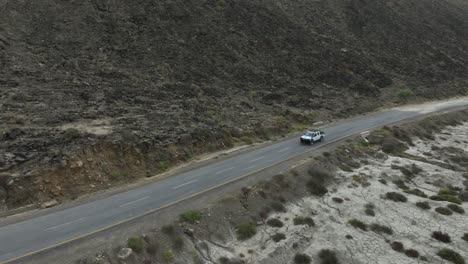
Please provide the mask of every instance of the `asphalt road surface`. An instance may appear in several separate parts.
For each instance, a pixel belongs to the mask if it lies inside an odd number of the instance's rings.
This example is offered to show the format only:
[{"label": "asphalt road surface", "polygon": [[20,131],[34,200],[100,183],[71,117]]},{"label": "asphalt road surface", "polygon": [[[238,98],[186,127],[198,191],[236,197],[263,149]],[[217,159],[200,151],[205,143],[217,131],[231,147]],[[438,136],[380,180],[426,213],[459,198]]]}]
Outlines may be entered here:
[{"label": "asphalt road surface", "polygon": [[311,146],[299,144],[299,139],[295,138],[283,141],[237,156],[190,171],[182,174],[157,181],[139,188],[87,203],[20,222],[0,227],[0,263],[13,262],[18,259],[38,252],[42,252],[61,244],[93,234],[108,228],[162,208],[227,183],[247,176],[262,169],[311,151],[321,146],[373,128],[434,112],[446,111],[461,107],[468,106],[468,98],[444,102],[406,107],[378,112],[361,117],[343,121],[324,128],[326,135],[325,141]]}]

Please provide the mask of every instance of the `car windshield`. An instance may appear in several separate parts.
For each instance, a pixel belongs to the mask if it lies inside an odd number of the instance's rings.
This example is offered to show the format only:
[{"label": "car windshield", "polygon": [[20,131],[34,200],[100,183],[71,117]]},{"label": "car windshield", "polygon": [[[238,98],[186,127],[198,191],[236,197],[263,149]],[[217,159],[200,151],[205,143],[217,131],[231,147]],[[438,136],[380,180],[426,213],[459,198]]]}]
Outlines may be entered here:
[{"label": "car windshield", "polygon": [[313,136],[313,132],[307,131],[309,132],[306,132],[305,136],[309,136],[312,137]]}]

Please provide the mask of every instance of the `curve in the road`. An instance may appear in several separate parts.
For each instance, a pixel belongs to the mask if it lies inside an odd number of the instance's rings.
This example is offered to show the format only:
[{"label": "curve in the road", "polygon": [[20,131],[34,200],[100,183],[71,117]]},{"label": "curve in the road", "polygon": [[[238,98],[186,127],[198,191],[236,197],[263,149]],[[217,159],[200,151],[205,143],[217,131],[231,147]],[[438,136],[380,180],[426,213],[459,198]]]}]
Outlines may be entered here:
[{"label": "curve in the road", "polygon": [[424,105],[383,111],[335,124],[326,128],[327,142],[311,146],[300,145],[298,139],[291,139],[279,142],[254,151],[237,156],[169,178],[154,182],[145,186],[81,205],[20,222],[0,227],[0,263],[9,263],[24,257],[88,236],[161,209],[253,174],[264,169],[314,150],[325,145],[372,128],[420,116],[424,114],[454,109],[468,105],[468,99],[459,99],[441,103]]}]

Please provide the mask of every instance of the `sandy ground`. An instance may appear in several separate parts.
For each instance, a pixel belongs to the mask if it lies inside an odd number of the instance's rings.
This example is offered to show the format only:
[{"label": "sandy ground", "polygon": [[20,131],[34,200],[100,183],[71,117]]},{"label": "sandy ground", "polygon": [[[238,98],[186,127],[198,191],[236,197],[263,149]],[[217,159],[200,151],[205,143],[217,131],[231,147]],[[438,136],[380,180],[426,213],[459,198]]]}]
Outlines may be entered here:
[{"label": "sandy ground", "polygon": [[[211,255],[214,260],[221,257],[238,258],[242,256],[246,263],[282,264],[291,263],[296,253],[304,253],[312,257],[312,263],[320,263],[317,254],[322,249],[334,249],[341,263],[390,263],[394,264],[417,263],[447,263],[437,256],[437,251],[442,248],[450,248],[461,254],[464,258],[468,260],[468,243],[461,238],[468,230],[468,218],[466,214],[453,213],[449,216],[441,215],[433,210],[437,207],[444,207],[450,203],[443,201],[435,201],[415,195],[405,193],[392,182],[396,180],[404,180],[408,188],[420,190],[428,196],[436,195],[442,186],[450,185],[463,188],[463,172],[446,169],[430,163],[417,161],[413,159],[390,156],[383,154],[376,158],[367,159],[366,164],[352,172],[337,171],[337,182],[330,188],[331,192],[321,198],[309,197],[289,206],[287,212],[274,214],[269,218],[278,218],[284,223],[284,227],[278,228],[262,225],[254,237],[242,243],[233,238],[225,246],[211,245]],[[415,145],[405,153],[422,157],[429,161],[447,162],[433,150],[435,145],[439,149],[451,148],[468,149],[468,122],[460,126],[447,128],[432,141],[414,140]],[[366,231],[354,228],[347,222],[351,219],[357,219],[369,225],[376,223],[393,229],[393,234],[378,234],[370,230]],[[392,250],[390,243],[396,241],[402,242],[406,249],[416,249],[423,258],[411,258],[402,253]],[[293,219],[298,216],[309,216],[315,220],[315,228],[304,225],[294,225]],[[397,192],[403,194],[408,198],[408,202],[396,202],[383,198],[387,192]],[[441,231],[450,235],[452,242],[445,244],[430,237],[433,231]],[[400,168],[411,168],[415,166],[421,169],[410,181],[406,180]],[[415,202],[427,201],[431,207],[430,211],[416,207]],[[367,204],[372,204],[375,208],[375,216],[366,215],[364,211]],[[276,233],[284,233],[286,238],[275,243],[270,237]],[[343,203],[333,202],[334,197],[343,198]],[[468,212],[468,204],[464,203],[460,206]]]}]

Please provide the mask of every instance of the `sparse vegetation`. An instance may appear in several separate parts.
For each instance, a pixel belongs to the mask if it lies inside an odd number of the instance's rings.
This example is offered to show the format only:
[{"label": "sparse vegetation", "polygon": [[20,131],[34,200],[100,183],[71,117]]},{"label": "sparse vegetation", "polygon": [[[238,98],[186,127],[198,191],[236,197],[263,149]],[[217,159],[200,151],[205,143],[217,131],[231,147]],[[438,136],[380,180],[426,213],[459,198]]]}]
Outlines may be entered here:
[{"label": "sparse vegetation", "polygon": [[341,198],[337,197],[333,197],[332,200],[337,203],[341,203],[340,204],[344,202],[345,201]]},{"label": "sparse vegetation", "polygon": [[268,226],[279,228],[283,227],[283,225],[284,225],[282,221],[276,218],[271,218],[273,219],[270,219],[266,222]]},{"label": "sparse vegetation", "polygon": [[368,225],[363,222],[359,220],[355,219],[352,219],[348,221],[349,224],[355,228],[362,229],[360,230],[367,231],[368,229]]},{"label": "sparse vegetation", "polygon": [[173,240],[173,249],[177,251],[181,251],[184,247],[185,244],[183,239],[180,237],[175,237]]},{"label": "sparse vegetation", "polygon": [[402,252],[404,251],[404,247],[402,243],[398,241],[395,241],[391,243],[391,248],[394,250],[398,252]]},{"label": "sparse vegetation", "polygon": [[245,240],[249,239],[254,236],[257,232],[257,230],[255,224],[251,223],[246,223],[238,226],[236,232],[238,240]]},{"label": "sparse vegetation", "polygon": [[192,210],[184,212],[180,216],[181,220],[189,223],[194,224],[201,220],[202,215],[201,214],[200,212]]},{"label": "sparse vegetation", "polygon": [[320,259],[320,263],[323,264],[339,264],[338,257],[337,259],[336,254],[333,250],[327,249],[322,249],[319,253],[318,255]]},{"label": "sparse vegetation", "polygon": [[370,225],[370,230],[376,233],[381,234],[386,234],[391,235],[393,234],[393,230],[389,227],[374,223]]},{"label": "sparse vegetation", "polygon": [[173,235],[175,233],[175,229],[174,225],[164,225],[161,229],[162,232],[167,235]]},{"label": "sparse vegetation", "polygon": [[457,204],[462,204],[462,201],[457,197],[450,195],[435,195],[430,197],[431,200],[441,201],[445,201]]},{"label": "sparse vegetation", "polygon": [[438,207],[434,209],[436,210],[435,211],[440,214],[445,215],[451,215],[453,214],[451,210],[445,207]]},{"label": "sparse vegetation", "polygon": [[170,250],[165,251],[162,255],[162,258],[164,262],[169,263],[174,261],[175,257],[174,253]]},{"label": "sparse vegetation", "polygon": [[402,89],[398,91],[397,94],[398,97],[403,100],[406,100],[413,96],[414,96],[414,92],[412,90],[408,89]]},{"label": "sparse vegetation", "polygon": [[129,238],[127,242],[127,246],[133,250],[134,252],[139,253],[143,252],[145,244],[144,240],[140,237],[134,236],[136,237],[133,237]]},{"label": "sparse vegetation", "polygon": [[465,264],[465,261],[463,257],[458,253],[450,249],[446,248],[440,250],[438,250],[440,251],[436,254],[443,259],[451,262],[455,264]]},{"label": "sparse vegetation", "polygon": [[367,203],[364,207],[365,207],[365,211],[364,211],[366,215],[371,216],[375,216],[375,210],[374,212],[375,206],[375,205],[371,203]]},{"label": "sparse vegetation", "polygon": [[447,207],[448,208],[452,211],[459,214],[464,214],[465,212],[465,210],[461,207],[458,205],[454,204],[451,204],[447,205]]},{"label": "sparse vegetation", "polygon": [[279,202],[272,202],[270,205],[271,208],[276,212],[286,212],[286,209],[284,205]]},{"label": "sparse vegetation", "polygon": [[451,241],[450,235],[446,233],[444,233],[440,231],[434,231],[432,234],[432,238],[433,238],[440,241],[444,243],[450,243]]},{"label": "sparse vegetation", "polygon": [[418,189],[409,189],[411,190],[406,190],[403,192],[410,194],[425,198],[427,198],[427,195],[422,191]]},{"label": "sparse vegetation", "polygon": [[294,225],[309,225],[307,226],[311,227],[315,226],[315,223],[313,219],[309,217],[304,217],[298,216],[300,217],[295,217],[293,220]]},{"label": "sparse vegetation", "polygon": [[427,210],[431,209],[431,207],[428,202],[424,201],[423,202],[419,201],[421,202],[416,202],[416,206],[422,209]]},{"label": "sparse vegetation", "polygon": [[286,239],[286,238],[285,234],[281,233],[277,233],[273,235],[272,238],[273,241],[278,242],[282,240]]},{"label": "sparse vegetation", "polygon": [[294,263],[297,264],[309,264],[311,263],[311,259],[310,256],[309,256],[305,254],[296,254],[294,258]]},{"label": "sparse vegetation", "polygon": [[464,240],[467,242],[468,242],[468,233],[464,233],[463,237],[461,238]]},{"label": "sparse vegetation", "polygon": [[404,251],[406,256],[413,258],[418,258],[419,256],[419,252],[416,250],[412,249],[408,249]]},{"label": "sparse vegetation", "polygon": [[399,193],[395,192],[389,192],[385,194],[386,199],[391,200],[395,202],[407,202],[407,197]]}]

